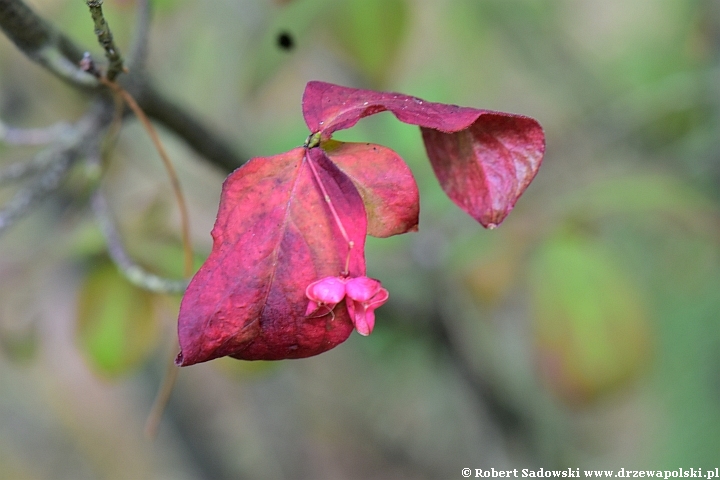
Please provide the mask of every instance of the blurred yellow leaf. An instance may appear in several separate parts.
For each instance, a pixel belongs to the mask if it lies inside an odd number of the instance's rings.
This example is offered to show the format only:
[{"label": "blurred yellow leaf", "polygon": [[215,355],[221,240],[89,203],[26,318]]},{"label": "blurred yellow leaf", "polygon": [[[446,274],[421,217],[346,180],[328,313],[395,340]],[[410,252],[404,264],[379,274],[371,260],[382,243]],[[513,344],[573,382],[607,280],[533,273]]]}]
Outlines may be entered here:
[{"label": "blurred yellow leaf", "polygon": [[242,361],[229,357],[222,357],[211,362],[214,367],[229,378],[237,381],[248,380],[265,376],[271,374],[276,373],[281,366],[283,362],[271,361]]},{"label": "blurred yellow leaf", "polygon": [[514,285],[517,277],[520,258],[517,251],[509,248],[497,248],[473,261],[470,268],[466,270],[462,278],[463,282],[474,299],[480,304],[487,306],[494,306],[501,302]]},{"label": "blurred yellow leaf", "polygon": [[535,332],[540,374],[557,396],[570,404],[584,404],[636,378],[647,363],[650,355],[651,335],[647,312],[641,293],[607,250],[600,243],[577,236],[561,235],[550,239],[540,246],[533,258],[529,277],[535,319]]},{"label": "blurred yellow leaf", "polygon": [[78,307],[77,340],[80,349],[88,362],[96,372],[107,377],[115,377],[128,371],[146,359],[156,343],[158,329],[154,314],[153,295],[131,284],[119,274],[114,265],[107,260],[94,265],[88,273],[79,292]]}]

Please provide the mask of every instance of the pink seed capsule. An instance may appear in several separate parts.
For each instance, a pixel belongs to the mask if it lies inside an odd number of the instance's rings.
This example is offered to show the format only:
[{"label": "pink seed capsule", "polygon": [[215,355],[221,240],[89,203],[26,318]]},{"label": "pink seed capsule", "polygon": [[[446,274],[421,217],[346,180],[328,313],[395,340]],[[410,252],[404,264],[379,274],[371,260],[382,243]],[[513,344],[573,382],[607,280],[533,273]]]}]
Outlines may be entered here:
[{"label": "pink seed capsule", "polygon": [[366,336],[370,334],[374,328],[375,318],[374,310],[386,302],[389,297],[388,291],[382,287],[380,281],[366,277],[358,277],[348,280],[345,287],[347,299],[346,302],[349,314],[357,331],[362,335]]},{"label": "pink seed capsule", "polygon": [[306,312],[306,316],[315,312],[321,307],[327,307],[327,313],[333,310],[336,305],[345,297],[345,280],[338,277],[326,277],[307,286],[306,291],[306,297],[310,300]]}]

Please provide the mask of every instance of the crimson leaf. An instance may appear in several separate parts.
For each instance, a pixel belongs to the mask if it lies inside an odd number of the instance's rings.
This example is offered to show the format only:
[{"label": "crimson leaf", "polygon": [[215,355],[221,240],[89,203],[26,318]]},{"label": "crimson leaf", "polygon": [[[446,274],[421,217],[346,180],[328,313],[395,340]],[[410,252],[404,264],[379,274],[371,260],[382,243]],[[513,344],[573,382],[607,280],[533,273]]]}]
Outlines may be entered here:
[{"label": "crimson leaf", "polygon": [[[364,244],[367,225],[362,200],[353,183],[331,162],[320,148],[297,148],[279,155],[253,159],[230,175],[224,183],[217,220],[212,232],[214,243],[210,256],[192,280],[182,300],[178,329],[181,351],[175,363],[184,366],[228,355],[239,359],[262,360],[308,357],[325,351],[346,340],[354,327],[345,309],[340,307],[331,315],[315,317],[305,315],[308,302],[304,292],[307,286],[318,279],[343,273],[347,263],[349,276],[365,275]],[[318,183],[319,178],[353,247],[348,254],[348,245]]]},{"label": "crimson leaf", "polygon": [[190,283],[181,305],[178,329],[181,351],[175,363],[184,366],[227,355],[244,360],[299,358],[320,354],[346,340],[354,326],[363,336],[372,332],[375,310],[389,298],[378,280],[365,277],[364,241],[367,233],[381,237],[417,230],[419,204],[417,186],[409,168],[395,152],[379,145],[343,143],[331,140],[332,132],[353,126],[360,118],[389,109],[401,121],[420,126],[430,160],[444,190],[457,204],[488,228],[502,221],[537,172],[544,152],[544,135],[537,121],[523,116],[427,102],[412,96],[347,88],[320,82],[309,82],[303,98],[303,114],[312,132],[305,146],[276,156],[255,158],[229,176],[223,187],[211,254]]},{"label": "crimson leaf", "polygon": [[384,111],[390,111],[401,121],[421,127],[427,152],[442,188],[457,205],[486,227],[495,227],[506,217],[538,171],[545,150],[544,135],[538,122],[531,118],[519,115],[430,102],[403,94],[349,88],[322,82],[308,82],[303,98],[303,112],[306,123],[312,132],[320,135],[321,141],[327,141],[335,131],[352,127],[362,118]]},{"label": "crimson leaf", "polygon": [[333,162],[352,180],[363,199],[368,219],[368,234],[382,238],[417,230],[419,211],[419,197],[417,185],[409,168],[396,152],[384,146],[366,143],[344,143],[331,140],[323,143],[322,147]]}]

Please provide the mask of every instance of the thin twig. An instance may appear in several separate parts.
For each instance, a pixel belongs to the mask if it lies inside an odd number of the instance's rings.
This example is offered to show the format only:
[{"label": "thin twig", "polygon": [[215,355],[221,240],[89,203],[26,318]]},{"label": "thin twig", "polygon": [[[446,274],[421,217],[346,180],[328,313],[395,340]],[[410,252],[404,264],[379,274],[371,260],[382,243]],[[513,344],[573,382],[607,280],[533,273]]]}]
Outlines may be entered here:
[{"label": "thin twig", "polygon": [[71,40],[40,17],[21,0],[0,0],[0,28],[7,36],[24,54],[67,82],[84,89],[98,87],[99,83],[95,77],[80,69],[78,65],[83,55],[83,50],[79,49]]},{"label": "thin twig", "polygon": [[57,156],[57,152],[53,150],[47,149],[40,152],[31,160],[12,163],[4,166],[0,170],[0,186],[18,181],[32,176],[46,169],[49,165]]},{"label": "thin twig", "polygon": [[94,31],[101,46],[104,48],[106,56],[109,62],[108,68],[106,74],[106,78],[111,81],[114,81],[118,74],[124,71],[123,60],[119,50],[115,44],[112,33],[102,11],[102,0],[87,0],[86,4],[89,8],[94,24]]},{"label": "thin twig", "polygon": [[157,435],[158,428],[162,418],[165,409],[168,403],[178,377],[179,369],[174,362],[177,352],[174,352],[168,363],[164,377],[160,388],[157,393],[149,414],[146,420],[144,431],[147,438],[154,439]]},{"label": "thin twig", "polygon": [[113,95],[113,101],[114,105],[112,121],[108,127],[102,142],[101,145],[101,151],[97,156],[97,164],[101,167],[105,164],[104,160],[115,146],[117,142],[122,125],[125,106],[122,98],[118,95]]},{"label": "thin twig", "polygon": [[4,232],[19,219],[26,215],[36,204],[58,188],[66,177],[71,167],[78,155],[77,151],[70,149],[63,149],[54,153],[53,159],[49,166],[33,181],[19,190],[0,210],[0,235]]},{"label": "thin twig", "polygon": [[440,311],[436,311],[431,314],[430,328],[433,342],[444,347],[451,361],[459,375],[468,385],[478,400],[482,402],[487,411],[503,430],[508,434],[520,431],[530,427],[526,413],[506,400],[489,381],[474,371],[457,342],[456,335],[452,330],[445,315]]},{"label": "thin twig", "polygon": [[[69,38],[39,16],[21,0],[0,0],[0,28],[7,36],[27,57],[43,66],[49,71],[75,87],[85,91],[95,89],[101,85],[98,78],[78,67],[87,49],[79,47]],[[217,129],[206,125],[190,112],[161,94],[144,72],[141,70],[122,77],[125,88],[136,98],[139,105],[149,117],[154,119],[184,140],[193,150],[213,164],[228,172],[234,170],[245,162],[249,156],[239,154],[231,144],[217,134]]]},{"label": "thin twig", "polygon": [[10,145],[22,145],[29,146],[49,144],[65,134],[68,134],[71,128],[69,124],[62,122],[47,127],[35,128],[23,128],[9,127],[0,120],[0,141]]},{"label": "thin twig", "polygon": [[[38,170],[35,178],[16,192],[14,196],[0,209],[0,235],[22,217],[29,213],[37,203],[59,188],[77,159],[81,157],[84,152],[96,145],[100,137],[100,132],[106,128],[110,121],[109,109],[106,104],[99,102],[91,107],[90,112],[78,121],[71,129],[72,134],[65,137],[56,145],[38,155],[47,157],[40,160],[46,162],[47,166]],[[14,171],[9,175],[22,176],[29,173],[18,167],[13,167]]]},{"label": "thin twig", "polygon": [[145,113],[181,138],[197,153],[224,171],[229,173],[236,169],[246,162],[249,156],[238,153],[236,148],[228,142],[217,133],[218,129],[210,126],[199,120],[199,118],[175,102],[169,99],[155,87],[153,83],[146,79],[144,84],[138,89],[129,89]]},{"label": "thin twig", "polygon": [[[29,161],[22,161],[9,164],[0,169],[0,186],[21,180],[31,176],[43,170],[47,165],[46,159],[39,155]],[[42,159],[42,161],[38,161],[38,159]]]},{"label": "thin twig", "polygon": [[189,278],[192,275],[193,265],[193,257],[190,236],[189,217],[187,207],[177,174],[171,161],[157,133],[148,118],[131,95],[121,87],[113,82],[103,79],[102,82],[112,89],[116,94],[120,95],[141,122],[148,133],[169,175],[173,191],[179,208],[181,219],[181,235],[184,253],[184,275]]},{"label": "thin twig", "polygon": [[91,197],[91,206],[101,231],[105,239],[110,257],[124,276],[132,283],[137,286],[150,291],[160,293],[183,293],[187,286],[187,280],[180,280],[168,279],[148,272],[133,261],[126,251],[114,222],[105,198],[98,188]]},{"label": "thin twig", "polygon": [[[91,205],[106,241],[111,258],[121,272],[131,283],[142,288],[159,293],[183,293],[187,287],[187,281],[181,281],[168,279],[149,273],[133,262],[125,250],[108,208],[107,201],[98,188],[91,197]],[[174,354],[165,375],[163,382],[154,402],[145,426],[145,433],[150,438],[155,438],[165,407],[168,402],[176,381],[179,369],[173,364]]]}]

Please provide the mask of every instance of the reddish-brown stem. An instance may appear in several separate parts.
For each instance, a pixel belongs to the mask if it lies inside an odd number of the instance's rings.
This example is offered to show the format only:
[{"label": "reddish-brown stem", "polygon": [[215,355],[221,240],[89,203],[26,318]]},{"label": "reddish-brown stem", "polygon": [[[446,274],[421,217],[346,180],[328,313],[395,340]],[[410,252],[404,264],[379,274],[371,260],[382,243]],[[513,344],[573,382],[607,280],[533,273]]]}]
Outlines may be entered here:
[{"label": "reddish-brown stem", "polygon": [[329,207],[332,215],[342,235],[348,246],[348,252],[344,270],[341,275],[347,276],[349,272],[350,253],[355,243],[351,241],[340,219],[328,193],[324,185],[319,176],[314,164],[306,152],[305,158],[311,169],[325,200]]},{"label": "reddish-brown stem", "polygon": [[179,369],[174,363],[174,359],[178,352],[173,352],[161,385],[160,389],[157,394],[152,406],[151,411],[146,420],[144,431],[147,438],[154,439],[157,435],[158,428],[164,411],[177,380]]},{"label": "reddish-brown stem", "polygon": [[193,258],[190,237],[189,217],[185,200],[180,186],[178,177],[170,159],[161,142],[157,133],[149,120],[132,96],[125,90],[117,84],[104,78],[100,78],[101,82],[112,89],[116,94],[120,96],[135,114],[141,122],[146,130],[158,152],[170,178],[173,191],[180,211],[181,221],[181,232],[184,254],[184,276],[189,278],[192,274],[193,264]]},{"label": "reddish-brown stem", "polygon": [[[181,222],[181,232],[184,255],[184,274],[186,278],[192,275],[193,260],[190,239],[189,217],[186,204],[175,169],[157,133],[148,118],[132,96],[124,89],[117,84],[101,76],[100,81],[114,92],[117,98],[121,98],[129,107],[141,122],[146,130],[159,154],[171,180],[172,188],[176,198],[180,212]],[[155,437],[161,418],[177,379],[178,369],[173,363],[174,354],[170,362],[161,387],[153,404],[152,409],[146,421],[145,432],[150,439]]]}]

